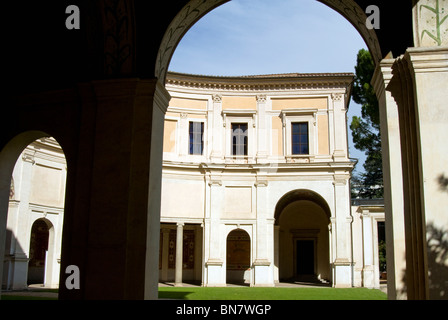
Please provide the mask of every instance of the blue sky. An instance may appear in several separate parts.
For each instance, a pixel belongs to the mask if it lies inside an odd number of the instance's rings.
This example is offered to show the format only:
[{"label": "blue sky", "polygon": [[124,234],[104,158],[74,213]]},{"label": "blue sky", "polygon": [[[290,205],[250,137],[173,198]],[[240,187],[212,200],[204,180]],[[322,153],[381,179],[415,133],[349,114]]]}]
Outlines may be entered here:
[{"label": "blue sky", "polygon": [[[187,33],[179,44],[174,54],[169,67],[170,71],[198,74],[226,76],[260,74],[287,73],[354,72],[357,52],[362,48],[368,48],[359,34],[349,22],[334,10],[315,0],[232,0],[209,13],[195,24]],[[365,157],[363,153],[354,149],[349,133],[350,152],[352,157],[359,158],[361,163]],[[360,114],[360,106],[351,101],[348,117],[350,122],[351,116]],[[362,164],[358,164],[357,171],[362,171]]]}]

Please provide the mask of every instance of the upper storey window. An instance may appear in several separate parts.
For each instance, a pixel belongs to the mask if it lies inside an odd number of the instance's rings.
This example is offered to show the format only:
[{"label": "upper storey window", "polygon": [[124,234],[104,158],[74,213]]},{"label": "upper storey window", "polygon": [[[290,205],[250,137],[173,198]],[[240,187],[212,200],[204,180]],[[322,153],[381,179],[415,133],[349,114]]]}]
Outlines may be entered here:
[{"label": "upper storey window", "polygon": [[316,155],[318,149],[317,118],[318,109],[289,109],[281,111],[281,115],[283,122],[283,130],[284,128],[283,136],[285,137],[284,142],[285,149],[284,154],[287,159],[297,161],[295,160],[313,159]]},{"label": "upper storey window", "polygon": [[248,124],[246,123],[232,123],[232,155],[237,156],[247,156],[248,154]]},{"label": "upper storey window", "polygon": [[292,148],[291,150],[293,155],[304,155],[309,154],[309,139],[308,126],[308,122],[296,122],[291,124],[291,129],[292,139],[291,137],[292,144]]},{"label": "upper storey window", "polygon": [[202,122],[190,122],[189,125],[189,154],[192,155],[203,155],[204,141],[203,137],[204,133],[204,123]]}]

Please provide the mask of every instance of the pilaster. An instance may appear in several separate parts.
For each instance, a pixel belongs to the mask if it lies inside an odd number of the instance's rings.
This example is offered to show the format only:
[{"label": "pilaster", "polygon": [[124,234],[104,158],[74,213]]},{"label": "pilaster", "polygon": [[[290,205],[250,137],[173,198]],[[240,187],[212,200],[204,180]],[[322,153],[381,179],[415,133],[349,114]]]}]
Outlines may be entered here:
[{"label": "pilaster", "polygon": [[404,270],[406,270],[406,260],[402,258],[406,255],[404,219],[402,157],[401,152],[400,129],[398,107],[396,102],[390,91],[386,90],[392,78],[392,69],[395,59],[388,58],[381,61],[376,69],[371,81],[377,96],[379,107],[383,168],[384,200],[385,209],[386,237],[386,243],[388,256],[387,271],[388,279],[387,283],[389,299],[406,299]]},{"label": "pilaster", "polygon": [[20,167],[19,169],[20,179],[16,179],[15,192],[16,205],[10,208],[8,212],[9,219],[14,219],[12,232],[9,251],[10,255],[9,264],[9,271],[10,277],[8,280],[9,289],[16,290],[27,289],[29,252],[30,239],[29,234],[31,228],[29,216],[29,204],[31,191],[32,187],[31,182],[32,173],[35,162],[35,153],[31,150],[25,149],[18,161],[16,167]]},{"label": "pilaster", "polygon": [[352,257],[351,248],[352,238],[351,225],[352,221],[349,192],[349,175],[343,174],[335,175],[333,185],[334,183],[335,214],[332,232],[334,233],[334,255],[333,266],[334,270],[333,275],[333,287],[351,287],[353,282],[352,277]]},{"label": "pilaster", "polygon": [[267,192],[268,182],[262,178],[256,181],[257,203],[257,217],[256,230],[257,234],[256,239],[257,243],[256,248],[256,256],[253,264],[254,270],[254,286],[274,286],[271,265],[272,257],[268,248],[268,242],[272,241],[273,235],[268,228],[272,229],[273,226],[268,224],[267,217],[267,205],[266,200],[268,199]]},{"label": "pilaster", "polygon": [[[446,179],[448,178],[448,145],[446,141],[448,118],[448,112],[446,105],[448,98],[447,84],[448,80],[448,48],[446,44],[448,33],[445,31],[445,47],[431,47],[409,48],[403,58],[407,63],[412,80],[414,95],[415,116],[413,121],[409,125],[409,129],[415,136],[415,144],[410,145],[418,148],[408,149],[409,157],[414,157],[416,161],[413,166],[409,168],[408,172],[417,178],[418,184],[413,184],[414,193],[409,189],[411,206],[407,209],[411,215],[411,234],[414,239],[413,248],[423,256],[419,259],[421,268],[413,270],[420,275],[415,275],[413,279],[417,279],[426,286],[415,291],[416,297],[423,297],[427,299],[443,299],[443,292],[447,290],[446,282],[437,270],[442,267],[446,268],[446,264],[442,263],[443,258],[440,249],[444,239],[439,235],[448,233],[448,218],[446,212],[448,203]],[[418,203],[414,200],[419,197]],[[415,261],[415,256],[411,259]]]},{"label": "pilaster", "polygon": [[348,161],[348,149],[346,131],[339,128],[346,128],[346,112],[344,94],[340,93],[335,93],[331,95],[333,105],[334,135],[334,146],[333,159],[336,161]]},{"label": "pilaster", "polygon": [[268,156],[268,147],[269,135],[270,133],[268,129],[266,110],[266,103],[267,95],[256,95],[257,103],[257,112],[258,122],[256,127],[258,131],[257,138],[258,143],[257,152],[257,162],[265,162]]},{"label": "pilaster", "polygon": [[211,120],[213,124],[212,131],[213,132],[212,139],[211,162],[220,162],[224,154],[224,150],[222,149],[223,145],[222,129],[223,125],[222,114],[222,95],[214,94],[212,98],[213,102],[213,117]]},{"label": "pilaster", "polygon": [[206,220],[204,232],[206,233],[205,238],[206,251],[205,264],[205,286],[221,286],[225,285],[225,272],[221,238],[221,227],[220,220],[223,207],[223,197],[221,176],[217,175],[210,175],[207,177],[208,181],[208,206],[207,210],[209,215]]},{"label": "pilaster", "polygon": [[363,248],[363,267],[362,271],[363,281],[363,286],[369,288],[375,288],[375,277],[374,254],[373,235],[373,231],[372,218],[368,210],[363,210],[361,216],[362,220]]}]

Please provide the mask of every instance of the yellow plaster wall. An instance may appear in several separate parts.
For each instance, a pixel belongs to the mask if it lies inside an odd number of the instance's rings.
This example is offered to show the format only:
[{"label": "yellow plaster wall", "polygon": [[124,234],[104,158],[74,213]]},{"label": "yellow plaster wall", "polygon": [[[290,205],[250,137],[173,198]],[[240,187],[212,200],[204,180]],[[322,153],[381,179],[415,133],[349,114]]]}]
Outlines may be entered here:
[{"label": "yellow plaster wall", "polygon": [[207,100],[192,99],[180,98],[172,98],[169,103],[169,107],[183,108],[190,109],[195,109],[206,110],[207,108]]},{"label": "yellow plaster wall", "polygon": [[280,117],[276,116],[272,117],[272,155],[276,156],[280,156],[283,155],[283,138],[282,121]]},{"label": "yellow plaster wall", "polygon": [[272,110],[296,109],[326,109],[328,105],[326,97],[319,97],[315,98],[290,98],[272,99]]},{"label": "yellow plaster wall", "polygon": [[317,119],[318,123],[318,141],[319,145],[318,152],[319,155],[328,155],[329,153],[329,135],[328,120],[328,116],[326,115],[318,115]]},{"label": "yellow plaster wall", "polygon": [[229,96],[226,96],[222,97],[222,109],[225,110],[235,109],[240,110],[256,110],[257,108],[257,104],[256,97],[247,97]]},{"label": "yellow plaster wall", "polygon": [[163,147],[163,151],[166,152],[174,152],[175,150],[176,135],[177,121],[173,120],[165,120],[164,136]]}]

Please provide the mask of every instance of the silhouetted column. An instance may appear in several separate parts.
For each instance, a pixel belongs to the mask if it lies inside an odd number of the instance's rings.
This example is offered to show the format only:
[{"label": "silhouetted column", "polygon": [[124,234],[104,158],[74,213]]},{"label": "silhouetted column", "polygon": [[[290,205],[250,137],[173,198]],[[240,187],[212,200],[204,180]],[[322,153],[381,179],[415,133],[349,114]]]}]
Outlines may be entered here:
[{"label": "silhouetted column", "polygon": [[[157,299],[158,270],[158,251],[160,235],[160,214],[163,120],[170,96],[157,79],[116,79],[92,82],[80,85],[79,90],[82,111],[79,121],[80,126],[78,152],[76,161],[68,162],[67,195],[64,219],[64,233],[61,261],[61,275],[59,296],[63,299]],[[76,265],[80,272],[80,290],[67,290],[64,285],[68,276],[64,271],[68,265]]]}]

